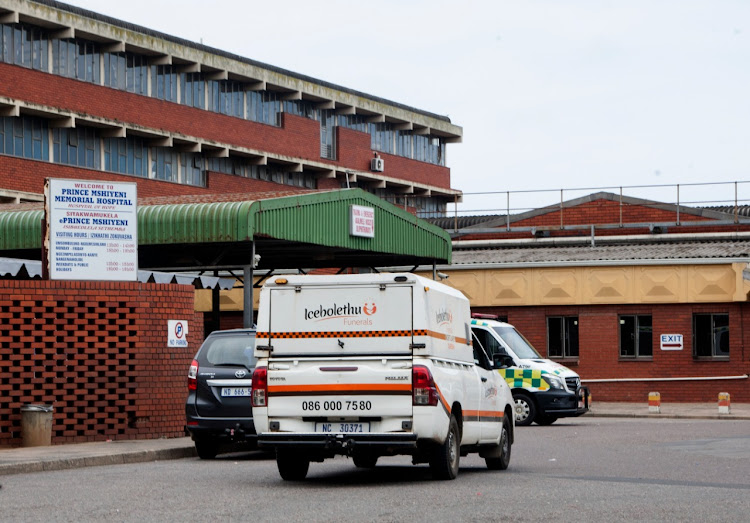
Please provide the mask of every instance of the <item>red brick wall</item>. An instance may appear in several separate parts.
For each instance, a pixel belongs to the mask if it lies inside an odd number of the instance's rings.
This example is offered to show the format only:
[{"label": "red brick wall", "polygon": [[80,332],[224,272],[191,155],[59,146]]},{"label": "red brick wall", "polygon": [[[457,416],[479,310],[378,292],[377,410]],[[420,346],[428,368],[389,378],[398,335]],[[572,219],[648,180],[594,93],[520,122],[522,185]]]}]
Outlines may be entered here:
[{"label": "red brick wall", "polygon": [[[52,444],[123,439],[145,439],[183,436],[187,371],[193,356],[203,339],[203,316],[194,312],[194,290],[192,286],[117,282],[18,281],[2,280],[0,284],[0,437],[0,447],[21,445],[21,406],[30,402],[54,405]],[[189,323],[188,348],[167,348],[167,323],[168,319],[186,319]]]},{"label": "red brick wall", "polygon": [[[320,158],[320,127],[317,121],[286,113],[282,115],[281,127],[272,126],[114,89],[0,62],[0,95],[41,105],[138,125],[277,154],[331,164],[332,168],[338,167],[368,171],[373,152],[370,147],[369,135],[341,128],[337,148],[340,154],[336,162]],[[382,155],[386,160],[386,175],[396,178],[450,188],[450,172],[448,168],[391,155]],[[238,180],[234,190],[242,190],[246,187],[239,177],[231,177]],[[98,171],[97,179],[110,179]],[[186,189],[182,194],[195,194]]]},{"label": "red brick wall", "polygon": [[[584,382],[588,379],[659,379],[681,377],[713,377],[750,375],[750,327],[750,311],[746,304],[726,303],[722,304],[611,305],[568,307],[528,307],[476,308],[475,312],[503,315],[522,332],[545,358],[547,353],[546,320],[547,316],[579,316],[579,362],[563,363],[578,372]],[[596,401],[628,401],[647,402],[649,391],[660,391],[662,402],[717,401],[719,392],[729,392],[733,401],[750,403],[750,381],[746,379],[732,380],[646,381],[637,381],[602,383],[587,383]],[[726,361],[706,361],[693,359],[692,340],[692,321],[693,313],[728,313],[730,322],[730,359]],[[649,361],[635,361],[619,358],[619,329],[618,314],[645,314],[653,316],[653,358]],[[683,334],[684,344],[682,351],[664,351],[660,349],[660,334]]]},{"label": "red brick wall", "polygon": [[[596,236],[647,234],[651,233],[648,224],[677,222],[677,211],[660,209],[646,205],[623,204],[621,219],[619,202],[605,199],[601,199],[564,209],[562,222],[564,226],[580,225],[637,224],[646,224],[642,227],[636,228],[631,227],[599,229],[595,232]],[[590,236],[590,229],[572,230],[560,230],[561,219],[559,209],[547,213],[511,223],[511,227],[530,227],[547,228],[552,236]],[[671,226],[667,227],[666,233],[701,233],[750,230],[750,225],[729,225]],[[463,235],[460,240],[496,238],[531,238],[530,231],[507,232],[500,228],[497,233]],[[679,222],[701,222],[710,221],[715,219],[681,212]]]}]

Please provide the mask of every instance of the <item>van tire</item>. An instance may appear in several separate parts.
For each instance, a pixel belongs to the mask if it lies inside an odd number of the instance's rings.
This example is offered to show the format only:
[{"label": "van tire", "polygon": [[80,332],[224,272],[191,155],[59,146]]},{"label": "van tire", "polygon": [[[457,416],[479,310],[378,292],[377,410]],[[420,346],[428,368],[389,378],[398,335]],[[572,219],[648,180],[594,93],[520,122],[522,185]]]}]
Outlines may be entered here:
[{"label": "van tire", "polygon": [[460,457],[460,435],[457,422],[452,414],[449,421],[449,428],[445,441],[434,449],[430,461],[430,469],[435,479],[446,480],[452,480],[456,478],[458,474]]},{"label": "van tire", "polygon": [[376,466],[379,456],[375,455],[365,454],[355,454],[352,458],[355,466],[359,468],[373,468]]},{"label": "van tire", "polygon": [[536,416],[536,408],[533,399],[525,393],[514,393],[513,397],[515,404],[515,422],[516,426],[527,426],[532,424]]},{"label": "van tire", "polygon": [[287,481],[301,481],[305,478],[309,469],[310,461],[300,454],[296,452],[278,449],[276,455],[277,465],[281,478]]},{"label": "van tire", "polygon": [[500,455],[497,457],[486,457],[485,459],[486,465],[489,470],[506,470],[509,465],[511,457],[511,425],[509,419],[505,416],[502,426],[500,438]]},{"label": "van tire", "polygon": [[195,444],[196,453],[200,459],[209,460],[213,459],[217,456],[219,448],[216,443],[211,441],[207,441],[197,440]]}]

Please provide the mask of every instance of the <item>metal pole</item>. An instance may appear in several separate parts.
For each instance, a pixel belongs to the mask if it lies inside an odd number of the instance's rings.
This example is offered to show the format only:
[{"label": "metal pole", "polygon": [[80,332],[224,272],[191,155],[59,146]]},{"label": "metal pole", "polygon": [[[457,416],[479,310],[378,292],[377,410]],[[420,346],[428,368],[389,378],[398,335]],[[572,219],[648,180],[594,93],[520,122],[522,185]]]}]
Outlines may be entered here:
[{"label": "metal pole", "polygon": [[563,189],[561,189],[560,192],[560,197],[561,195],[560,202],[560,227],[561,231],[564,227],[563,220]]},{"label": "metal pole", "polygon": [[738,219],[738,185],[736,181],[734,183],[735,200],[734,205],[734,223],[737,224],[739,220]]},{"label": "metal pole", "polygon": [[679,227],[680,223],[680,187],[678,183],[677,185],[677,224]]},{"label": "metal pole", "polygon": [[437,273],[436,266],[436,262],[437,261],[433,260],[433,280],[437,280]]},{"label": "metal pole", "polygon": [[454,232],[458,232],[458,225],[457,206],[457,194],[454,194]]},{"label": "metal pole", "polygon": [[620,227],[623,227],[623,193],[622,186],[620,186],[619,208],[619,223]]},{"label": "metal pole", "polygon": [[506,231],[510,232],[510,223],[509,219],[510,213],[510,191],[506,191]]},{"label": "metal pole", "polygon": [[253,288],[254,280],[255,250],[254,240],[251,244],[250,264],[243,266],[243,328],[253,328],[253,320],[254,290]]}]

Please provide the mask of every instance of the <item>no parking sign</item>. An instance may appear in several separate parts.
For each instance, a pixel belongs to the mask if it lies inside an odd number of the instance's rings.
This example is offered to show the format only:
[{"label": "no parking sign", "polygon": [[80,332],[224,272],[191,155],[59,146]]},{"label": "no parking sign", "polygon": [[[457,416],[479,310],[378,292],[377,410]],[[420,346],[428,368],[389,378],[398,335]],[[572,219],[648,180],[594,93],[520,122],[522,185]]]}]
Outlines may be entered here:
[{"label": "no parking sign", "polygon": [[188,329],[188,322],[185,320],[168,320],[168,347],[187,347],[188,345],[187,339]]}]

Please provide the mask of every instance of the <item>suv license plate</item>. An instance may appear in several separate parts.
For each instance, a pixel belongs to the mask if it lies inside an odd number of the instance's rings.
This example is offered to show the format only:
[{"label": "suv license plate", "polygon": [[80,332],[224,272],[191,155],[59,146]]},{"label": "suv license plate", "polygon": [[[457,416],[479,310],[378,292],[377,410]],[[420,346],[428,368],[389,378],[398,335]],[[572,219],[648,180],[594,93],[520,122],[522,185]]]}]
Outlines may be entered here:
[{"label": "suv license plate", "polygon": [[251,387],[225,387],[221,389],[221,397],[247,397],[251,396]]},{"label": "suv license plate", "polygon": [[322,423],[316,423],[315,428],[315,432],[322,433],[370,433],[370,422],[363,423],[361,422],[324,422]]}]

